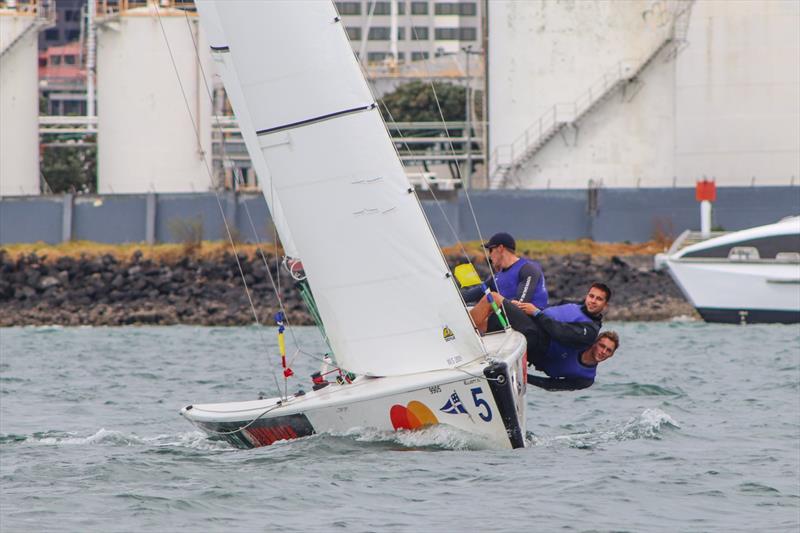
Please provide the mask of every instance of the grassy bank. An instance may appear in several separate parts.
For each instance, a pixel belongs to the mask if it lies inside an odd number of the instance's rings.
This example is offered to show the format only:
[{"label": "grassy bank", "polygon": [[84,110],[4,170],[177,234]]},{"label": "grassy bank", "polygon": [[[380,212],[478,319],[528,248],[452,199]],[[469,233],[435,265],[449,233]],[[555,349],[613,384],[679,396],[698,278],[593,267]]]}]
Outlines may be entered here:
[{"label": "grassy bank", "polygon": [[[145,259],[172,261],[178,260],[187,255],[192,255],[202,259],[214,259],[232,251],[230,243],[225,241],[204,241],[200,243],[161,244],[151,245],[144,243],[107,244],[85,241],[73,241],[54,245],[41,242],[33,243],[2,245],[0,249],[4,250],[12,257],[33,254],[51,261],[64,257],[78,258],[82,256],[93,258],[108,254],[122,261],[129,259],[136,251],[140,251]],[[593,256],[604,257],[645,254],[649,255],[664,251],[665,245],[654,241],[633,244],[625,243],[604,243],[584,239],[572,241],[538,241],[532,240],[518,241],[518,252],[533,257],[558,256],[576,254],[588,254]],[[275,246],[270,243],[261,245],[251,244],[236,244],[236,251],[252,257],[260,247],[265,251],[275,252]],[[469,255],[476,257],[484,255],[479,241],[465,242],[463,247]],[[460,246],[444,247],[445,255],[460,255],[462,251]]]}]

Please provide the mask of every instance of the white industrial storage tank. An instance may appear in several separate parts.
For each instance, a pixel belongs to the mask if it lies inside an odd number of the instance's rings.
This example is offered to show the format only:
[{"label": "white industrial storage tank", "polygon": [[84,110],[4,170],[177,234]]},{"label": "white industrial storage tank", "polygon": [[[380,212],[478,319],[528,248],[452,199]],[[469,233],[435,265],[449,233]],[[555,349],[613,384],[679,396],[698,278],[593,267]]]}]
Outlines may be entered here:
[{"label": "white industrial storage tank", "polygon": [[170,3],[163,0],[110,15],[98,14],[97,73],[98,125],[98,192],[103,193],[183,192],[208,190],[212,186],[207,168],[211,168],[211,103],[203,76],[211,77],[210,52],[199,28],[196,15],[170,7]]},{"label": "white industrial storage tank", "polygon": [[800,62],[800,3],[779,1],[659,0],[552,2],[534,0],[527,2],[489,1],[488,113],[490,124],[490,183],[495,187],[548,188],[582,188],[596,184],[614,187],[657,186],[692,186],[699,177],[715,178],[718,185],[789,185],[800,177]]},{"label": "white industrial storage tank", "polygon": [[38,30],[41,22],[31,4],[10,2],[0,9],[0,196],[39,194],[38,88],[37,45]]}]

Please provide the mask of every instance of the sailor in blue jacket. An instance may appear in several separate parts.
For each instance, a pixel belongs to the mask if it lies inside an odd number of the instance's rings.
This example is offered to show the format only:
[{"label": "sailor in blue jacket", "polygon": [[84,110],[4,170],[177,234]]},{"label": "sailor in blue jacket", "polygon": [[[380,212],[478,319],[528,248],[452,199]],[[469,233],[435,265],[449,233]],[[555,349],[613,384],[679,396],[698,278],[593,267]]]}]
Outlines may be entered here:
[{"label": "sailor in blue jacket", "polygon": [[527,383],[550,391],[561,390],[577,390],[590,387],[594,383],[598,364],[612,357],[619,346],[619,335],[613,331],[605,331],[600,333],[595,342],[586,350],[577,349],[551,340],[548,350],[544,356],[540,358],[536,367],[545,373],[547,377],[529,374],[527,378]]},{"label": "sailor in blue jacket", "polygon": [[[563,381],[548,388],[561,390],[585,388],[593,384],[596,368],[584,369],[577,359],[594,345],[602,325],[602,314],[607,308],[612,291],[604,284],[594,283],[582,303],[567,303],[542,310],[531,303],[504,300],[501,295],[495,295],[495,300],[502,304],[510,326],[526,336],[528,344],[528,364],[544,371],[552,378]],[[478,329],[482,332],[502,329],[485,298],[471,312]],[[542,386],[536,379],[531,384]]]},{"label": "sailor in blue jacket", "polygon": [[[507,233],[497,233],[483,246],[487,249],[495,274],[484,281],[491,290],[500,293],[504,298],[532,304],[541,309],[547,308],[548,303],[548,296],[543,273],[539,263],[526,258],[519,257],[516,253],[516,243],[513,237]],[[462,294],[466,303],[474,303],[480,300],[484,294],[481,285],[465,289]]]}]

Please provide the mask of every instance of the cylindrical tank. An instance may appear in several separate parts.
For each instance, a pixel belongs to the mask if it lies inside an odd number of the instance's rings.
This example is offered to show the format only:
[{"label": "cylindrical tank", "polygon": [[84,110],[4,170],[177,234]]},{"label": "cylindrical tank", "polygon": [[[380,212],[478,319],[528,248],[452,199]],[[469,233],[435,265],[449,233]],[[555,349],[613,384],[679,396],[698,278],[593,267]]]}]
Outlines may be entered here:
[{"label": "cylindrical tank", "polygon": [[164,6],[164,2],[119,12],[119,18],[98,19],[97,68],[98,130],[98,192],[103,193],[181,192],[209,190],[211,181],[205,160],[211,169],[211,101],[202,75],[211,76],[209,47],[200,33],[197,19],[194,14]]},{"label": "cylindrical tank", "polygon": [[39,194],[38,105],[37,36],[37,20],[34,12],[25,12],[20,8],[0,8],[0,196]]},{"label": "cylindrical tank", "polygon": [[[590,180],[609,182],[610,177],[621,173],[627,176],[640,167],[652,168],[655,161],[672,155],[671,135],[660,137],[658,143],[641,135],[636,137],[630,132],[670,127],[672,118],[671,101],[663,80],[648,77],[649,87],[662,88],[658,94],[642,93],[635,99],[632,85],[625,95],[610,99],[611,92],[653,60],[655,52],[663,47],[670,35],[672,15],[667,1],[634,0],[619,2],[596,0],[553,2],[536,0],[528,2],[489,2],[489,56],[488,60],[490,140],[490,166],[523,162],[523,166],[506,186],[544,187],[586,187]],[[560,130],[561,135],[551,135],[553,125],[564,123],[579,125],[582,130]],[[627,108],[622,112],[603,103],[615,104],[624,98]],[[652,171],[671,176],[667,167]],[[658,71],[658,77],[671,74]]]},{"label": "cylindrical tank", "polygon": [[701,175],[715,178],[718,186],[792,185],[800,179],[800,61],[800,2],[745,0],[628,0],[620,3],[603,0],[525,1],[494,0],[489,3],[488,87],[492,184],[497,187],[546,188],[583,188],[601,183],[605,187],[692,186]]}]

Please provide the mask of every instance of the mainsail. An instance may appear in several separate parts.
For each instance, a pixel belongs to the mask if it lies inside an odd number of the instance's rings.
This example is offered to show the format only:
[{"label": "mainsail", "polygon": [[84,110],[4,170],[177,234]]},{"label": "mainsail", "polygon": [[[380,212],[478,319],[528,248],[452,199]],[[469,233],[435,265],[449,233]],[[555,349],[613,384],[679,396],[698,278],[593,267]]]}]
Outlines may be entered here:
[{"label": "mainsail", "polygon": [[263,161],[270,180],[263,188],[272,208],[281,207],[293,241],[299,251],[337,362],[345,369],[367,375],[399,375],[446,368],[481,357],[483,349],[408,180],[331,1],[297,1],[198,0],[197,7],[214,54],[225,55],[223,80],[242,129],[252,161]]}]

